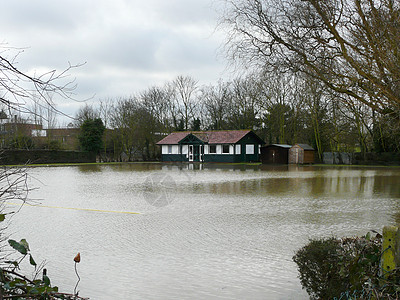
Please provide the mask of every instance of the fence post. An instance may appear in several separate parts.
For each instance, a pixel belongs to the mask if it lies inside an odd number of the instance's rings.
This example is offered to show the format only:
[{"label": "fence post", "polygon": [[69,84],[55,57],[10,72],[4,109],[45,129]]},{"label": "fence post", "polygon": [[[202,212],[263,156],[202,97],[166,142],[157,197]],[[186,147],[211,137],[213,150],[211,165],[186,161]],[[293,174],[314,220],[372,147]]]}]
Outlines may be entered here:
[{"label": "fence post", "polygon": [[382,258],[382,275],[387,276],[387,274],[393,270],[397,267],[400,267],[400,231],[398,227],[392,226],[385,226],[383,229],[383,236],[382,251],[383,249]]}]

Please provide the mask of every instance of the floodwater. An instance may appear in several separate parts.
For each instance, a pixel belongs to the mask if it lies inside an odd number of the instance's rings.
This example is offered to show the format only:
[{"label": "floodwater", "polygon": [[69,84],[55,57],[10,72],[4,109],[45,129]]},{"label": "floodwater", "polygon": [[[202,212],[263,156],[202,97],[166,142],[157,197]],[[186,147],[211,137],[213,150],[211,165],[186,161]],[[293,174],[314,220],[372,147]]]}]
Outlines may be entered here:
[{"label": "floodwater", "polygon": [[307,295],[301,288],[296,267],[292,259],[293,255],[312,238],[339,236],[365,235],[369,230],[381,231],[384,225],[400,224],[400,168],[311,167],[209,164],[205,165],[150,164],[141,164],[75,166],[67,167],[39,167],[29,169],[29,185],[40,188],[30,193],[30,198],[41,199],[36,206],[25,205],[12,219],[8,230],[16,240],[26,238],[36,261],[46,260],[49,278],[64,292],[72,293],[77,282],[73,259],[77,253],[81,252],[81,261],[77,266],[81,280],[78,287],[79,295],[94,299],[308,299]]}]

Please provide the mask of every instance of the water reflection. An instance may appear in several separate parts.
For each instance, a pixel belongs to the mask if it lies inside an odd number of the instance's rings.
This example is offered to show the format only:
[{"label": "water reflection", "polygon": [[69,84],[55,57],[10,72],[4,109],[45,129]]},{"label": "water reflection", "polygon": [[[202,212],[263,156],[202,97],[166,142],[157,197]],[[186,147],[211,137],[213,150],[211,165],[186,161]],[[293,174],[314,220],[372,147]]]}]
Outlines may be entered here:
[{"label": "water reflection", "polygon": [[[264,178],[232,181],[214,182],[205,183],[202,181],[194,187],[197,192],[217,194],[240,195],[245,195],[251,193],[256,193],[260,195],[278,195],[289,194],[292,196],[299,196],[318,197],[332,195],[340,196],[348,198],[362,196],[369,197],[375,194],[385,194],[389,195],[400,196],[398,187],[393,185],[397,184],[398,178],[389,180],[385,178],[379,177],[326,177],[317,176],[309,178],[295,177],[273,178]],[[224,176],[229,176],[225,173]]]},{"label": "water reflection", "polygon": [[[312,237],[358,235],[372,229],[380,231],[384,225],[400,224],[400,168],[342,168],[303,166],[267,166],[257,165],[132,163],[134,164],[92,165],[75,167],[39,168],[32,169],[39,182],[45,183],[40,190],[32,192],[32,197],[45,199],[45,204],[59,208],[24,207],[15,218],[10,230],[15,232],[16,238],[28,238],[32,248],[49,261],[48,269],[56,270],[51,278],[64,290],[74,290],[75,276],[70,264],[77,251],[82,253],[81,275],[84,279],[80,286],[81,294],[92,299],[210,299],[308,299],[298,280],[296,267],[290,257]],[[90,212],[69,208],[83,208],[114,211],[119,213]],[[124,214],[136,210],[140,215]],[[108,278],[119,278],[111,282]]]}]

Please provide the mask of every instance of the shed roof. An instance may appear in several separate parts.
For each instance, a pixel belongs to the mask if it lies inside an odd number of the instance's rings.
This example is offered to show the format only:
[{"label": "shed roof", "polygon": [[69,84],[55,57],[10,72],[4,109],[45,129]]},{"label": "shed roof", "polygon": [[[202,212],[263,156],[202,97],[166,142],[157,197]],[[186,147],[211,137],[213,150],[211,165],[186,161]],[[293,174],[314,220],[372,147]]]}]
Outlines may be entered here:
[{"label": "shed roof", "polygon": [[251,130],[229,130],[225,131],[190,131],[174,132],[169,135],[161,140],[157,143],[158,145],[173,144],[177,144],[187,136],[187,135],[192,134],[204,142],[210,144],[228,144],[235,143],[239,142],[242,138],[251,132]]},{"label": "shed roof", "polygon": [[287,148],[288,149],[292,147],[292,145],[282,144],[274,144],[270,145],[267,146],[275,146],[283,148]]},{"label": "shed roof", "polygon": [[295,147],[296,145],[298,146],[304,150],[314,150],[314,148],[307,144],[296,144]]}]

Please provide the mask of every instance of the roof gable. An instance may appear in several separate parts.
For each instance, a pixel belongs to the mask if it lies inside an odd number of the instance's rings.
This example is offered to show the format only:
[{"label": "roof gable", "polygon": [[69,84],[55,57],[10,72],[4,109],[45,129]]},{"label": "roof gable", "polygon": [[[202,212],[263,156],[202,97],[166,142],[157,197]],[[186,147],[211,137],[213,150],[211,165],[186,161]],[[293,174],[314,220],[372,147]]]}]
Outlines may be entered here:
[{"label": "roof gable", "polygon": [[205,144],[203,143],[205,142],[194,134],[190,133],[185,136],[187,137],[185,137],[179,141],[179,144]]}]

